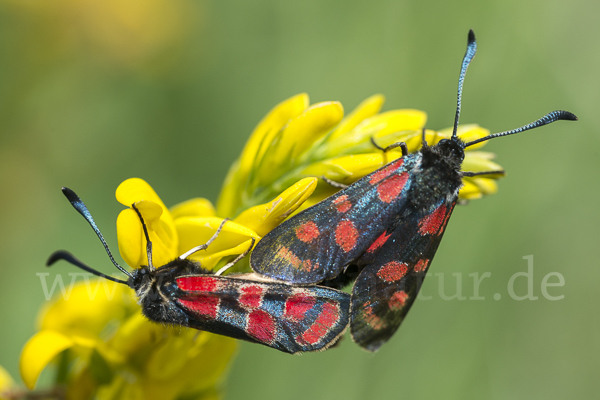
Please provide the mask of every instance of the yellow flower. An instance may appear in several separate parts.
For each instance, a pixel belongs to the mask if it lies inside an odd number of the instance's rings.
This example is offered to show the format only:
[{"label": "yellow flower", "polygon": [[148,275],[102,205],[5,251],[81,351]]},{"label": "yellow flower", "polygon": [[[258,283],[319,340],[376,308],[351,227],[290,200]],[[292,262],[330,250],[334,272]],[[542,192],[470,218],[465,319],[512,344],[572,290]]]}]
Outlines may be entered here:
[{"label": "yellow flower", "polygon": [[[307,177],[324,177],[343,184],[350,184],[402,155],[399,151],[381,152],[372,145],[371,138],[380,146],[385,147],[394,143],[405,142],[411,153],[421,148],[422,130],[427,120],[426,113],[409,108],[379,113],[384,101],[383,95],[375,95],[365,100],[344,119],[341,105],[336,102],[324,102],[309,106],[308,95],[300,94],[281,103],[268,113],[255,129],[238,159],[233,165],[224,183],[217,205],[218,214],[235,216],[247,208],[263,202],[300,179]],[[474,199],[497,191],[496,181],[500,174],[464,178],[464,186],[460,192],[460,199]],[[493,154],[471,151],[486,144],[484,142],[466,149],[463,170],[476,172],[502,169],[499,165],[492,162]],[[458,127],[458,136],[466,142],[488,135],[489,131],[476,125],[463,125]],[[338,190],[327,184],[320,184],[311,198],[301,208],[313,205]],[[426,139],[430,145],[450,136],[451,128],[440,131],[427,130]]]}]

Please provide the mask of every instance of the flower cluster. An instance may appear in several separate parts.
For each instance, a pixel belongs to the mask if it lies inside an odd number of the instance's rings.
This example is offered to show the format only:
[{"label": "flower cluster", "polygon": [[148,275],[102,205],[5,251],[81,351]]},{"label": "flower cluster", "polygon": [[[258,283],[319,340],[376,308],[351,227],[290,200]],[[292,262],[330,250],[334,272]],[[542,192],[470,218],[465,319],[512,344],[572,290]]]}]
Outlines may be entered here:
[{"label": "flower cluster", "polygon": [[[324,102],[309,106],[308,96],[302,93],[279,104],[256,127],[239,158],[229,171],[216,208],[206,199],[196,197],[168,209],[153,189],[143,180],[136,178],[125,180],[116,191],[117,200],[127,207],[117,217],[118,245],[122,257],[133,269],[147,264],[146,243],[139,217],[131,207],[134,203],[146,223],[153,246],[153,263],[157,266],[163,265],[200,244],[207,242],[226,217],[231,219],[214,242],[205,250],[189,256],[208,269],[214,269],[247,250],[253,239],[258,240],[292,214],[334,193],[336,188],[317,179],[323,177],[347,185],[401,156],[400,152],[392,151],[384,153],[374,147],[371,140],[384,147],[402,140],[411,152],[420,149],[426,118],[425,112],[411,109],[397,110],[380,113],[384,98],[378,95],[370,97],[344,118],[340,102]],[[75,287],[67,300],[60,298],[47,305],[41,313],[38,332],[26,345],[21,356],[21,373],[26,386],[33,388],[42,370],[53,360],[57,365],[57,384],[64,387],[67,398],[87,399],[142,398],[146,399],[209,398],[218,394],[218,385],[235,350],[235,341],[229,338],[179,327],[167,327],[149,322],[143,317],[130,288],[103,280],[86,282]],[[465,178],[460,194],[462,199],[474,199],[497,191],[494,174]],[[500,166],[491,161],[493,154],[479,151],[467,151],[462,167],[470,172],[501,170]],[[459,126],[458,133],[464,141],[471,141],[490,133],[476,125]],[[426,130],[426,140],[431,145],[450,136],[450,129],[439,131]],[[233,268],[238,271],[248,270],[247,264],[240,263]]]}]

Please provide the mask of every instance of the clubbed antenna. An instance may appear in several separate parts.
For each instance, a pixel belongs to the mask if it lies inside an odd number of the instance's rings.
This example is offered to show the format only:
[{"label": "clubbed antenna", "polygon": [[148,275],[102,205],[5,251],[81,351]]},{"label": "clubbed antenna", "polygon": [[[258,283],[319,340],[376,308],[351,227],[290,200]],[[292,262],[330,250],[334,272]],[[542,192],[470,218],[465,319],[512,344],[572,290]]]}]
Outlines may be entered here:
[{"label": "clubbed antenna", "polygon": [[470,30],[468,36],[468,43],[465,55],[462,62],[458,85],[457,106],[453,130],[452,137],[456,137],[461,108],[461,100],[464,80],[468,66],[474,57],[476,53],[477,45],[475,37],[473,30]]}]

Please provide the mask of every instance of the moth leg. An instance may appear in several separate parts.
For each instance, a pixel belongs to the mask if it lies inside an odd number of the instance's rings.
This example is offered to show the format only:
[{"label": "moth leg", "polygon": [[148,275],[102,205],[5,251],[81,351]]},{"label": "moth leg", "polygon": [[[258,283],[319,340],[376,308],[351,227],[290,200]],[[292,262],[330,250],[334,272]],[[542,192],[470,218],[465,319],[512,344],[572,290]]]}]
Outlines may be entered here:
[{"label": "moth leg", "polygon": [[472,172],[468,172],[464,171],[462,172],[462,176],[467,177],[471,177],[483,175],[504,175],[507,173],[503,170],[498,170],[496,171],[492,171]]},{"label": "moth leg", "polygon": [[215,273],[216,276],[222,275],[225,271],[233,266],[242,259],[248,255],[254,246],[256,240],[252,236],[251,240],[251,244],[248,249],[241,254],[232,261],[224,266]]},{"label": "moth leg", "polygon": [[409,154],[407,146],[405,142],[402,142],[394,143],[384,148],[378,145],[375,141],[374,137],[372,136],[371,135],[370,139],[373,146],[385,153],[395,148],[400,147],[401,147],[402,155],[403,157]]},{"label": "moth leg", "polygon": [[349,185],[344,184],[330,179],[323,175],[321,178],[323,181],[333,187],[343,189],[348,187]]},{"label": "moth leg", "polygon": [[180,256],[179,255],[179,259],[184,259],[193,254],[199,251],[204,250],[217,238],[221,231],[227,221],[229,221],[229,218],[225,218],[211,238],[204,244],[197,246],[186,252]]}]

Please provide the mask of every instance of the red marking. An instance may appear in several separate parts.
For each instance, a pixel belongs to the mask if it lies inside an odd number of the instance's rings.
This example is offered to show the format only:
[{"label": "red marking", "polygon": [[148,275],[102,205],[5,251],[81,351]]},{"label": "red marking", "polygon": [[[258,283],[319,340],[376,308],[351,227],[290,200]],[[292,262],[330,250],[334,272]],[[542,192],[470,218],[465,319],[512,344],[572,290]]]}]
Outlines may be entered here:
[{"label": "red marking", "polygon": [[379,330],[384,328],[388,325],[383,319],[373,313],[373,310],[370,301],[363,304],[363,315],[365,322],[375,330]]},{"label": "red marking", "polygon": [[312,221],[308,221],[296,229],[296,235],[298,239],[304,242],[309,242],[313,240],[318,237],[320,233],[318,228],[316,224]]},{"label": "red marking", "polygon": [[177,301],[186,308],[194,312],[203,316],[212,318],[213,320],[217,316],[220,299],[217,297],[205,295],[200,295],[198,296],[194,296],[193,300],[189,300],[179,299]]},{"label": "red marking", "polygon": [[429,215],[423,218],[419,225],[419,231],[421,235],[432,234],[437,234],[440,230],[441,227],[447,219],[446,216],[446,206],[447,205],[443,204]]},{"label": "red marking", "polygon": [[248,316],[247,329],[247,333],[262,343],[272,343],[276,333],[276,325],[273,317],[263,310],[253,310]]},{"label": "red marking", "polygon": [[373,173],[371,177],[369,182],[373,185],[379,182],[392,174],[402,166],[404,161],[403,159],[399,159],[389,164],[383,168]]},{"label": "red marking", "polygon": [[259,307],[263,299],[264,288],[258,285],[243,285],[240,289],[241,293],[239,297],[239,301],[242,306],[251,307],[255,308]]},{"label": "red marking", "polygon": [[339,223],[336,229],[335,236],[337,244],[346,252],[350,251],[355,247],[358,236],[358,232],[351,221],[345,220]]},{"label": "red marking", "polygon": [[220,282],[219,279],[211,276],[190,276],[186,277],[177,278],[176,281],[178,286],[181,290],[188,291],[213,292],[218,288]]},{"label": "red marking", "polygon": [[400,309],[405,305],[406,301],[409,297],[409,296],[406,292],[402,291],[396,291],[391,297],[388,302],[388,306],[392,311],[396,311]]},{"label": "red marking", "polygon": [[332,202],[336,207],[336,208],[339,212],[344,213],[350,210],[352,206],[351,202],[349,201],[348,200],[348,195],[344,195],[339,197]]},{"label": "red marking", "polygon": [[324,338],[334,325],[337,324],[340,318],[340,309],[338,304],[334,302],[328,302],[323,305],[321,312],[311,327],[300,336],[296,338],[297,341],[304,344],[306,343],[314,345]]},{"label": "red marking", "polygon": [[388,179],[384,182],[377,186],[377,190],[380,200],[386,203],[389,203],[395,199],[402,191],[407,182],[409,177],[408,173],[405,172],[399,175],[396,175]]},{"label": "red marking", "polygon": [[368,253],[371,253],[380,248],[388,239],[391,235],[391,233],[387,236],[385,232],[378,238],[377,238],[367,250]]},{"label": "red marking", "polygon": [[404,263],[400,263],[395,261],[391,261],[382,266],[377,273],[379,278],[386,282],[393,282],[397,281],[401,279],[405,276],[408,271],[408,265]]},{"label": "red marking", "polygon": [[300,321],[300,320],[304,319],[305,314],[308,310],[312,309],[316,301],[316,300],[313,296],[302,293],[298,293],[291,296],[285,303],[285,309],[284,318],[292,319]]},{"label": "red marking", "polygon": [[420,272],[425,271],[428,265],[429,261],[429,259],[420,259],[414,267],[414,271],[416,272]]},{"label": "red marking", "polygon": [[301,270],[305,270],[309,272],[319,269],[319,264],[317,263],[313,265],[311,260],[302,260],[298,257],[290,250],[284,246],[280,246],[276,254],[276,257],[281,259],[286,262],[293,267]]}]

